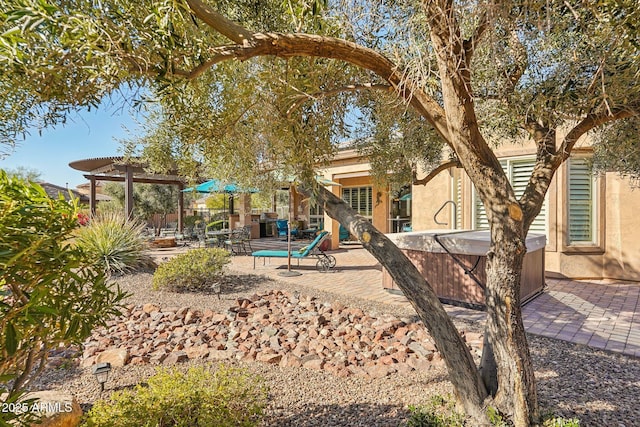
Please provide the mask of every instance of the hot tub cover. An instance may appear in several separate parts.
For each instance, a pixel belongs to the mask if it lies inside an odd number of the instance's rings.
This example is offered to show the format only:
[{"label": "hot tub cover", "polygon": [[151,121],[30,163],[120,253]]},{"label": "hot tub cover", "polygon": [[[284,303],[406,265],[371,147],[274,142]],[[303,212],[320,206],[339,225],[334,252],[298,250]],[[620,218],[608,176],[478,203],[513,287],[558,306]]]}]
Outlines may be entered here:
[{"label": "hot tub cover", "polygon": [[[489,249],[490,243],[490,231],[466,230],[431,230],[385,234],[392,241],[401,249],[415,250],[436,253],[441,253],[446,252],[442,245],[443,245],[452,253],[458,254],[479,255],[486,255]],[[527,252],[534,252],[544,248],[546,244],[546,236],[542,234],[536,234],[528,233],[526,240]],[[438,239],[442,244],[438,244]]]}]

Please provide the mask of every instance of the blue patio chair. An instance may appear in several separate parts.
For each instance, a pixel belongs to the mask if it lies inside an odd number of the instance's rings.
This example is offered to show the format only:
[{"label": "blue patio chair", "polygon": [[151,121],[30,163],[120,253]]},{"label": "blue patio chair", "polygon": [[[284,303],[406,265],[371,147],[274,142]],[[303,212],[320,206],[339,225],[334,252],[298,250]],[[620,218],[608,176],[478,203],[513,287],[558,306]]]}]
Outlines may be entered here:
[{"label": "blue patio chair", "polygon": [[350,235],[349,231],[341,225],[339,227],[339,241],[343,241],[349,239]]},{"label": "blue patio chair", "polygon": [[283,219],[279,219],[277,220],[276,221],[276,226],[278,234],[278,237],[286,237],[288,234],[288,221]]},{"label": "blue patio chair", "polygon": [[[276,225],[278,233],[278,237],[287,237],[288,233],[288,220],[283,219],[279,219],[277,220],[276,221]],[[293,236],[297,236],[298,234],[298,230],[297,226],[293,226],[291,230],[291,235]]]}]

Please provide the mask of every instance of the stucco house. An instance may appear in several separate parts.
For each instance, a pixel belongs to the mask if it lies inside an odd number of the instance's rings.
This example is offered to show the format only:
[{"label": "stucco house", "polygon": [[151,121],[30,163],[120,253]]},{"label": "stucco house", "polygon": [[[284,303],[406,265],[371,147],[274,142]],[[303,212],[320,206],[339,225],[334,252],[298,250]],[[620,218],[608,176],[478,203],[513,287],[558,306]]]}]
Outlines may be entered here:
[{"label": "stucco house", "polygon": [[[635,190],[628,180],[612,172],[592,175],[588,162],[592,152],[588,142],[583,141],[574,151],[570,159],[561,166],[551,185],[541,212],[529,232],[546,234],[545,263],[546,275],[550,277],[640,280],[640,189]],[[472,183],[463,170],[455,167],[442,172],[426,185],[407,185],[400,189],[379,188],[373,183],[368,162],[354,150],[347,149],[341,151],[322,173],[324,177],[342,185],[330,187],[333,192],[349,202],[351,206],[370,219],[378,229],[387,233],[400,232],[410,225],[413,230],[479,230],[488,228],[483,206],[477,199]],[[536,148],[531,144],[505,145],[497,149],[496,153],[517,194],[522,194],[533,166]],[[309,224],[324,223],[324,228],[332,232],[332,247],[338,247],[339,225],[312,204],[307,208]]]}]

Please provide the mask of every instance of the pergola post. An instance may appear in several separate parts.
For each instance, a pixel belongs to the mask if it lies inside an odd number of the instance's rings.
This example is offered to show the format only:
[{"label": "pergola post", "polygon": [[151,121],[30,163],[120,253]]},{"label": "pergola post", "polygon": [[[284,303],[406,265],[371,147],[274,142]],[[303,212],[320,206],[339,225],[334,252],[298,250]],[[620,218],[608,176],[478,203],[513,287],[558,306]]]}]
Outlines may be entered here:
[{"label": "pergola post", "polygon": [[96,181],[94,177],[93,176],[89,178],[90,184],[90,195],[89,193],[90,201],[90,212],[93,217],[96,213]]},{"label": "pergola post", "polygon": [[125,210],[127,218],[131,219],[133,216],[134,201],[133,196],[133,168],[127,165],[125,168]]},{"label": "pergola post", "polygon": [[183,192],[184,186],[181,182],[178,185],[178,231],[179,233],[183,233],[183,225],[184,205],[184,194]]}]

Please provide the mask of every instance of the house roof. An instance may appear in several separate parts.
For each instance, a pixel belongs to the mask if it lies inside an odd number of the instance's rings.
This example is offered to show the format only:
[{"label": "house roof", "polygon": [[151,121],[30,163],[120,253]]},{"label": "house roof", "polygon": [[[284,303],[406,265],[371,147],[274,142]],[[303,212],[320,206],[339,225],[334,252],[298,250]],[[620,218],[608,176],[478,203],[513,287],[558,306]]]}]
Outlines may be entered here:
[{"label": "house roof", "polygon": [[49,197],[54,198],[58,198],[61,194],[66,200],[70,200],[72,196],[75,198],[79,199],[81,203],[89,203],[89,197],[75,190],[53,184],[46,182],[39,182],[38,184],[43,188]]}]

